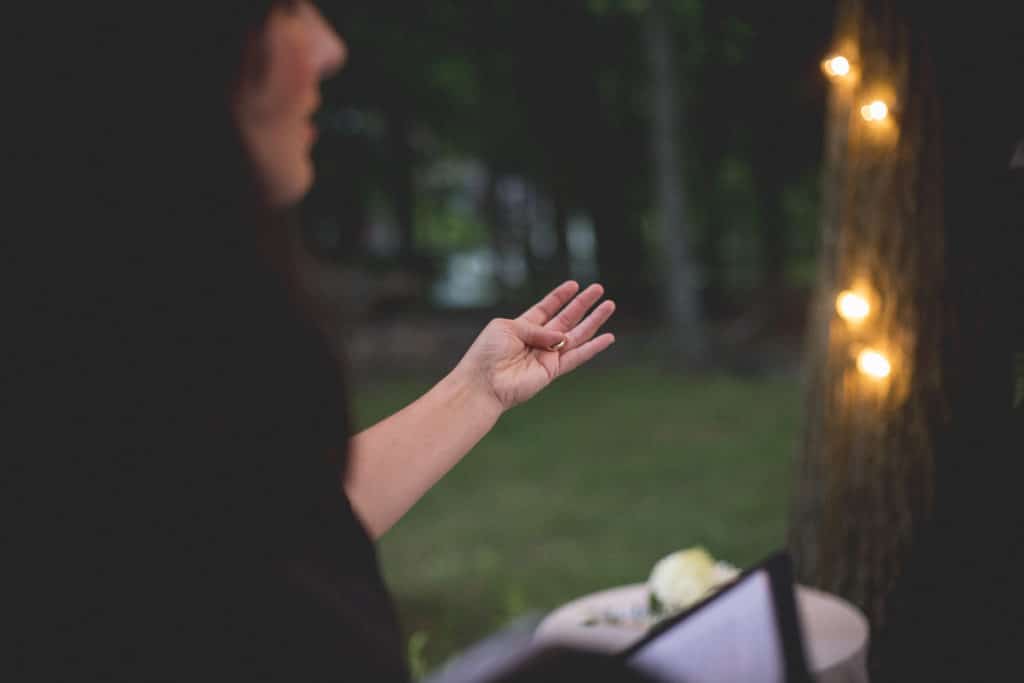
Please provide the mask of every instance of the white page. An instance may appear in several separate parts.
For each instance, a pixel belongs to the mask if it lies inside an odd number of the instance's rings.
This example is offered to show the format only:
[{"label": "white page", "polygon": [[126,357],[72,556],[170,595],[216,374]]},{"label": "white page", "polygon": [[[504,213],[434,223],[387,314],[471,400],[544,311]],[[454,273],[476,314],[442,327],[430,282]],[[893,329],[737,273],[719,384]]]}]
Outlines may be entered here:
[{"label": "white page", "polygon": [[746,683],[784,683],[786,669],[768,573],[762,570],[751,574],[714,601],[663,633],[631,655],[629,664],[639,670],[671,683],[719,683],[736,681]]}]

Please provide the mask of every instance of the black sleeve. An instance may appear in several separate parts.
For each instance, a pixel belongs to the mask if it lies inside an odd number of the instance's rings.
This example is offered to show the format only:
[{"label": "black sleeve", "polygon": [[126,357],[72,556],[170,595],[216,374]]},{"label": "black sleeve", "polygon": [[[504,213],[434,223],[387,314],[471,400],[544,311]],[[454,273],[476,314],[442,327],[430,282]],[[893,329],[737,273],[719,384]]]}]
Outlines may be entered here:
[{"label": "black sleeve", "polygon": [[19,466],[7,479],[17,533],[5,550],[5,617],[15,624],[13,646],[16,675],[3,680],[206,681],[408,681],[395,611],[379,574],[374,548],[342,491],[343,458],[346,435],[343,395],[328,358],[306,332],[268,321],[265,329],[247,329],[236,321],[208,321],[168,329],[136,323],[122,345],[112,346],[113,333],[98,327],[96,351],[76,337],[77,355],[53,356],[31,379],[39,400],[32,398],[25,431],[31,436],[17,452]]}]

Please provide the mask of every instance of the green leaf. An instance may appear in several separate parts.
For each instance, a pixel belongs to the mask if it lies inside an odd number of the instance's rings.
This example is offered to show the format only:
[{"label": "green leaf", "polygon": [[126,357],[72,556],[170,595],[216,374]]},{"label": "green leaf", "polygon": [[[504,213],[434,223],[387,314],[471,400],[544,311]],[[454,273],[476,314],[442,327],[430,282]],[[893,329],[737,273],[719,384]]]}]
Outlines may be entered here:
[{"label": "green leaf", "polygon": [[410,672],[414,681],[426,675],[428,666],[424,654],[424,650],[426,645],[429,640],[429,636],[427,632],[418,630],[411,635],[408,642],[408,650],[407,654]]},{"label": "green leaf", "polygon": [[653,592],[649,592],[648,609],[651,614],[655,616],[659,616],[663,614],[665,610],[663,603],[659,600]]}]

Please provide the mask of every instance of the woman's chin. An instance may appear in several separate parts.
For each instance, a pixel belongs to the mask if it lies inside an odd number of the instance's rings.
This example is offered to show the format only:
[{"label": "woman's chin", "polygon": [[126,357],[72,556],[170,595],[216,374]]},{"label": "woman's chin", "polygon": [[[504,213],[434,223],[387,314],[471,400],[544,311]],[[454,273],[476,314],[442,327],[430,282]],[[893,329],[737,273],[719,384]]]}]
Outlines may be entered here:
[{"label": "woman's chin", "polygon": [[294,172],[289,174],[287,178],[283,178],[277,183],[277,187],[272,190],[272,202],[276,207],[283,208],[299,203],[311,189],[315,178],[315,173],[311,159],[306,159],[295,167]]}]

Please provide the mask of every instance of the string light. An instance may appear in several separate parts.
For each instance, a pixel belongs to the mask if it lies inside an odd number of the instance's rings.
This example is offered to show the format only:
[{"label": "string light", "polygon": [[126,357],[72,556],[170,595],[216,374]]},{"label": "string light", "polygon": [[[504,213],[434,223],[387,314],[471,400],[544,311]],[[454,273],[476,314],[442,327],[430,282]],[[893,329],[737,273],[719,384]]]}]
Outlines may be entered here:
[{"label": "string light", "polygon": [[825,59],[822,63],[822,68],[825,74],[832,78],[844,78],[850,75],[851,71],[851,65],[848,59],[841,55],[836,55]]},{"label": "string light", "polygon": [[870,349],[866,349],[858,355],[857,362],[857,367],[860,372],[873,378],[881,380],[889,376],[891,372],[891,365],[888,359],[881,353],[875,350]]},{"label": "string light", "polygon": [[882,121],[888,117],[889,113],[889,107],[883,100],[875,100],[861,107],[861,115],[866,121],[873,122],[877,122]]},{"label": "string light", "polygon": [[[836,295],[836,309],[840,317],[852,324],[860,324],[871,314],[871,305],[866,297],[852,290],[845,290]],[[893,368],[888,358],[878,350],[866,347],[856,355],[856,365],[859,372],[875,380],[883,380],[890,376]],[[886,100],[893,94],[875,91],[876,98],[867,102],[860,107],[861,117],[867,122],[875,125],[877,131],[891,131],[895,129],[889,124],[890,107]],[[833,81],[844,81],[849,84],[854,83],[854,68],[849,59],[841,54],[834,54],[825,58],[821,64],[822,71]]]},{"label": "string light", "polygon": [[850,290],[845,290],[838,295],[836,302],[836,309],[840,316],[846,320],[853,323],[861,323],[869,314],[871,309],[870,305],[866,299],[860,295]]}]

